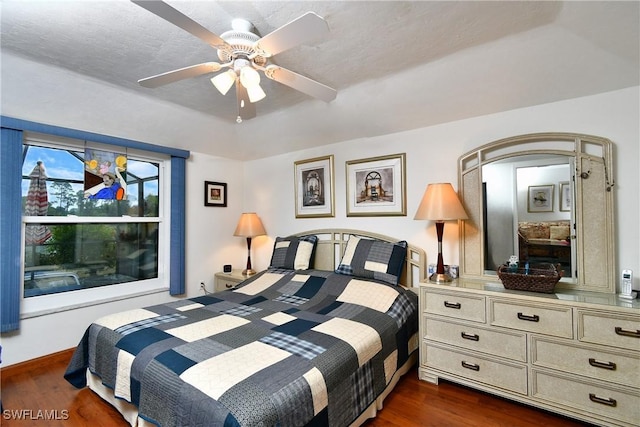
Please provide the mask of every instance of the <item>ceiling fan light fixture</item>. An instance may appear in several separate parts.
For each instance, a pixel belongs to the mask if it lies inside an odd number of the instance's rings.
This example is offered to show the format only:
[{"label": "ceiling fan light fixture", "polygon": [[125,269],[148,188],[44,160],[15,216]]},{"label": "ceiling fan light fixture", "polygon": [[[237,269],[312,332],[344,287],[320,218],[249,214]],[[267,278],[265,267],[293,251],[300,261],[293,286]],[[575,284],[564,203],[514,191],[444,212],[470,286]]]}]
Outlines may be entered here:
[{"label": "ceiling fan light fixture", "polygon": [[236,75],[234,70],[228,70],[224,72],[219,74],[211,78],[211,82],[222,95],[226,95],[226,94],[233,85],[236,79]]},{"label": "ceiling fan light fixture", "polygon": [[178,69],[138,80],[139,84],[145,87],[153,88],[188,78],[200,76],[218,71],[224,68],[231,68],[212,77],[210,81],[222,95],[226,94],[235,83],[240,120],[246,120],[256,116],[254,103],[267,96],[260,86],[260,70],[270,79],[311,96],[329,102],[336,98],[337,91],[323,84],[284,68],[268,65],[268,59],[275,55],[324,36],[329,32],[329,26],[323,18],[313,12],[308,12],[263,36],[259,35],[256,29],[249,21],[242,19],[232,21],[232,30],[225,32],[218,36],[168,4],[162,0],[151,1],[131,0],[137,5],[200,39],[215,49],[221,62],[208,62]]},{"label": "ceiling fan light fixture", "polygon": [[255,86],[259,86],[260,80],[260,76],[258,72],[254,68],[250,66],[243,66],[240,71],[240,80],[243,86],[247,88],[250,88]]},{"label": "ceiling fan light fixture", "polygon": [[259,84],[256,84],[245,88],[247,89],[247,94],[251,103],[254,103],[259,101],[265,98],[266,94],[263,90]]}]

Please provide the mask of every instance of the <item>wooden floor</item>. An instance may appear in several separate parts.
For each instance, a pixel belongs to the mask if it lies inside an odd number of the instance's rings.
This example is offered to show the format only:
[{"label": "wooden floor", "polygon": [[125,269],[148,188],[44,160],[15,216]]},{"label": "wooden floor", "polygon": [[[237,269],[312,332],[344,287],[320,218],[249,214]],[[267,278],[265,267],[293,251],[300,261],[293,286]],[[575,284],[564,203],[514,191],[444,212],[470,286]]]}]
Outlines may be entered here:
[{"label": "wooden floor", "polygon": [[[418,380],[416,370],[412,370],[399,383],[396,388],[385,401],[384,409],[378,413],[378,417],[365,423],[365,427],[416,426],[491,426],[522,427],[580,426],[585,424],[450,383],[442,383],[438,386]],[[0,421],[1,426],[63,426],[68,427],[83,426],[128,426],[116,410],[87,389],[77,390],[63,379],[63,374],[72,354],[70,350],[32,361],[4,368],[0,371],[3,411]],[[55,420],[36,419],[46,416],[37,410],[47,411],[48,417],[59,418]],[[31,419],[16,420],[11,418],[18,414]]]}]

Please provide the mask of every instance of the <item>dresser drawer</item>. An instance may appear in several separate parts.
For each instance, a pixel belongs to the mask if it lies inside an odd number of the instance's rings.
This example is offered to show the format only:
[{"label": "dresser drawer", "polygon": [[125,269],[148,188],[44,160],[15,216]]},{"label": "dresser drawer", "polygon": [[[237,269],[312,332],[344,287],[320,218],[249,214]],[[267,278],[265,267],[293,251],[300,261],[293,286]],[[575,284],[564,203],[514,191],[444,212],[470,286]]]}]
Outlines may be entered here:
[{"label": "dresser drawer", "polygon": [[426,332],[424,338],[435,341],[489,354],[524,362],[526,362],[527,346],[525,333],[493,330],[468,323],[449,321],[427,317],[424,319]]},{"label": "dresser drawer", "polygon": [[640,351],[640,316],[598,312],[578,309],[577,312],[578,338],[580,341],[612,346],[625,349],[631,349],[636,351]]},{"label": "dresser drawer", "polygon": [[578,378],[557,375],[532,369],[532,397],[548,402],[553,405],[566,405],[582,413],[598,414],[604,416],[634,425],[640,420],[640,394],[637,390],[615,385],[608,386],[598,382],[584,381]]},{"label": "dresser drawer", "polygon": [[625,385],[640,388],[640,354],[634,352],[583,345],[573,342],[561,341],[534,335],[531,339],[532,359],[532,365],[554,369],[584,376],[591,378]]},{"label": "dresser drawer", "polygon": [[467,320],[484,323],[486,319],[485,310],[485,296],[479,295],[461,294],[457,292],[435,292],[431,290],[427,290],[423,295],[425,298],[425,311],[430,314],[436,314],[451,317],[458,319]]},{"label": "dresser drawer", "polygon": [[446,372],[453,375],[524,395],[527,394],[527,366],[514,363],[499,362],[494,359],[483,357],[475,354],[444,348],[430,342],[423,345],[423,349],[426,353],[426,362],[429,367]]},{"label": "dresser drawer", "polygon": [[572,311],[571,307],[546,305],[510,300],[494,299],[490,298],[489,303],[490,311],[489,318],[490,325],[555,336],[566,338],[573,338],[573,333]]}]

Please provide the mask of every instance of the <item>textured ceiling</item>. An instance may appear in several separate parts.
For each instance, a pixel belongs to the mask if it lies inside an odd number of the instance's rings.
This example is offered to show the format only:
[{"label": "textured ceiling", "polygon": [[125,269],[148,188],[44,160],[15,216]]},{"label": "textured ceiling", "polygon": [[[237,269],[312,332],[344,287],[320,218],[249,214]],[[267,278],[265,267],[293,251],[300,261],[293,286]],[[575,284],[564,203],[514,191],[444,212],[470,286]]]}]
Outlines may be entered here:
[{"label": "textured ceiling", "polygon": [[[396,132],[474,116],[614,90],[639,85],[639,2],[471,2],[297,1],[283,2],[263,1],[171,1],[167,2],[217,35],[230,29],[232,19],[240,17],[251,21],[262,36],[310,10],[327,20],[330,36],[313,44],[297,46],[274,57],[274,63],[338,89],[337,99],[327,104],[267,79],[262,79],[267,98],[257,103],[257,117],[237,125],[234,92],[222,97],[204,75],[151,90],[138,85],[136,80],[170,70],[217,59],[215,50],[204,42],[128,1],[2,1],[2,50],[34,62],[51,65],[71,73],[77,73],[141,96],[179,105],[193,111],[193,128],[205,133],[213,130],[226,144],[213,145],[209,137],[192,137],[186,143],[169,119],[158,117],[156,135],[149,135],[150,141],[233,158],[248,159],[352,139]],[[258,146],[254,134],[270,144]]]}]

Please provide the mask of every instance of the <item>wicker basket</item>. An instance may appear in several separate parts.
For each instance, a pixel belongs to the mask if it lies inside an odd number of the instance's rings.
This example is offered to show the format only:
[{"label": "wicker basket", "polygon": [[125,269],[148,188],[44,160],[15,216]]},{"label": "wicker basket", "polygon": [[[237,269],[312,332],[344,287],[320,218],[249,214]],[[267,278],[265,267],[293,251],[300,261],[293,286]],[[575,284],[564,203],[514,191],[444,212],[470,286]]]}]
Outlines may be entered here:
[{"label": "wicker basket", "polygon": [[509,271],[508,265],[503,265],[499,267],[497,274],[506,289],[547,293],[553,293],[555,286],[562,276],[563,273],[559,264],[533,264],[526,272],[524,268],[519,268],[515,271]]}]

